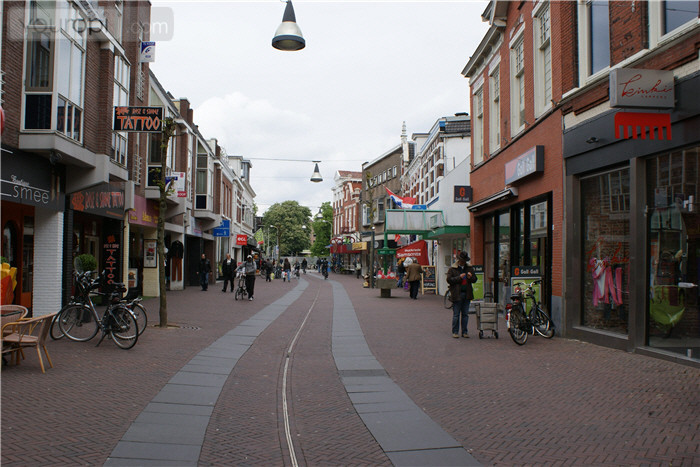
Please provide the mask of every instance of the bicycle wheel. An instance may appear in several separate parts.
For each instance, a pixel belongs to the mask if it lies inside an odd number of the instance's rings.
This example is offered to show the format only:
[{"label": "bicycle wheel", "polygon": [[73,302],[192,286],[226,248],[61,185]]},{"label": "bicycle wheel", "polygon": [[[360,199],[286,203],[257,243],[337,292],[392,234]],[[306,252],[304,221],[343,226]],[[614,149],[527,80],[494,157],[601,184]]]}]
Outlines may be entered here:
[{"label": "bicycle wheel", "polygon": [[88,341],[94,337],[98,331],[98,324],[93,315],[92,311],[88,306],[82,305],[69,305],[63,309],[57,317],[58,325],[61,334],[65,335],[70,340],[82,342]]},{"label": "bicycle wheel", "polygon": [[[125,306],[121,305],[115,307],[111,310],[111,327],[110,332],[113,340],[117,346],[123,349],[130,349],[136,344],[139,334],[137,321],[133,313]],[[108,309],[106,313],[110,312]]]},{"label": "bicycle wheel", "polygon": [[449,289],[448,289],[444,297],[444,308],[449,309],[453,308],[453,304],[451,300],[451,297]]},{"label": "bicycle wheel", "polygon": [[63,309],[54,316],[51,323],[50,332],[50,336],[52,340],[58,340],[64,337],[63,333],[59,327],[59,318]]},{"label": "bicycle wheel", "polygon": [[145,330],[147,326],[147,320],[148,322],[147,313],[145,307],[139,303],[135,303],[131,309],[134,316],[138,325],[138,332],[140,336]]},{"label": "bicycle wheel", "polygon": [[510,312],[510,325],[508,329],[512,339],[517,345],[523,345],[526,343],[528,336],[528,332],[525,330],[527,326],[526,319],[522,311],[522,308],[518,306],[514,306]]},{"label": "bicycle wheel", "polygon": [[533,312],[533,324],[535,329],[537,333],[546,338],[552,338],[554,335],[554,326],[549,317],[541,308],[537,307]]}]

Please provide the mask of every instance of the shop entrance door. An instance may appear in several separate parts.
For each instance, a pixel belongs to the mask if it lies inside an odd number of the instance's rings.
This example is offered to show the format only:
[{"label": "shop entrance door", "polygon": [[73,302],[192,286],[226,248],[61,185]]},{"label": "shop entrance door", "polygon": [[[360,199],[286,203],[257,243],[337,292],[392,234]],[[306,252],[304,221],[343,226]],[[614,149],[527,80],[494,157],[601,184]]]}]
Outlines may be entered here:
[{"label": "shop entrance door", "polygon": [[[33,277],[34,225],[34,207],[10,203],[3,203],[1,219],[2,229],[2,256],[7,259],[11,266],[17,269],[15,277],[17,283],[13,293],[12,303],[21,305],[31,309],[32,303]],[[4,304],[5,297],[2,298]]]}]

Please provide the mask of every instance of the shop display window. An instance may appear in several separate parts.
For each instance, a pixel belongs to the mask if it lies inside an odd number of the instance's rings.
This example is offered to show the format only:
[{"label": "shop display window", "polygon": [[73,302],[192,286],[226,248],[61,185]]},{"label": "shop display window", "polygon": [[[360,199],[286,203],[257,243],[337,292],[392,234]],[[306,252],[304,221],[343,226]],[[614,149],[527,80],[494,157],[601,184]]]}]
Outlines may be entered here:
[{"label": "shop display window", "polygon": [[582,276],[583,287],[581,324],[588,327],[624,334],[628,334],[629,293],[630,203],[630,168],[621,168],[581,179],[581,197],[583,252]]},{"label": "shop display window", "polygon": [[700,150],[698,146],[651,158],[647,162],[647,201],[649,290],[648,295],[648,345],[700,359],[700,327],[698,273],[700,269],[700,214],[697,202],[700,173]]}]

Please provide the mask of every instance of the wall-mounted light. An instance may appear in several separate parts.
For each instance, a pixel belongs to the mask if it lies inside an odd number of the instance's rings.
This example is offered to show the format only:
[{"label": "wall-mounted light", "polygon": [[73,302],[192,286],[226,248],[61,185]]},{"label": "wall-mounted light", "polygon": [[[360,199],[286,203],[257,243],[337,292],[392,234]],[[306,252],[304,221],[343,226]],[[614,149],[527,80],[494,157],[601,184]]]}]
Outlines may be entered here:
[{"label": "wall-mounted light", "polygon": [[597,137],[593,136],[592,136],[585,141],[585,142],[589,144],[593,144],[599,142],[599,139]]},{"label": "wall-mounted light", "polygon": [[294,51],[303,49],[305,46],[305,40],[299,27],[296,23],[295,15],[291,0],[286,0],[287,6],[286,6],[281,25],[277,29],[275,35],[272,40],[272,46],[278,50],[289,51]]}]

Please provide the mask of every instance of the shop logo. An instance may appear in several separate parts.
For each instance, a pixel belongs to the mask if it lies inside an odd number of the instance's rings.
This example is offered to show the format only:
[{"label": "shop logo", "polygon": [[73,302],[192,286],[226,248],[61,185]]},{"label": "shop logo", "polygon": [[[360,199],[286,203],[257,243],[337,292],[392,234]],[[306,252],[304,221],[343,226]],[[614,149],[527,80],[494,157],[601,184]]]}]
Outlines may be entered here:
[{"label": "shop logo", "polygon": [[[615,139],[637,139],[639,134],[643,140],[647,138],[647,131],[649,134],[649,139],[663,139],[672,140],[670,113],[650,113],[628,112],[619,112],[614,115],[615,135]],[[665,130],[665,139],[662,130]]]}]

